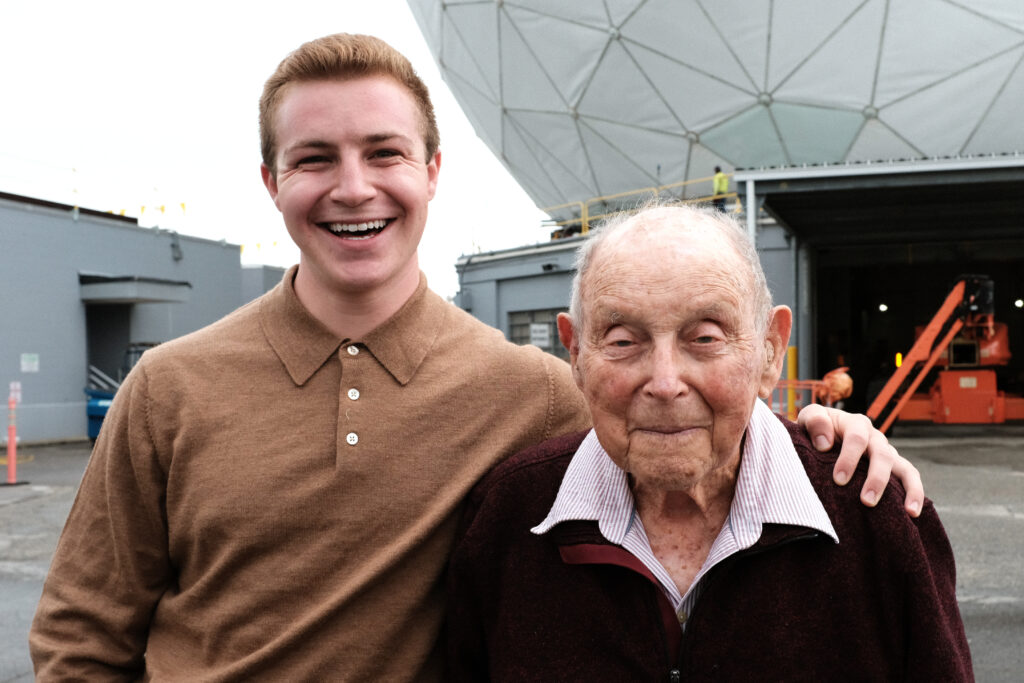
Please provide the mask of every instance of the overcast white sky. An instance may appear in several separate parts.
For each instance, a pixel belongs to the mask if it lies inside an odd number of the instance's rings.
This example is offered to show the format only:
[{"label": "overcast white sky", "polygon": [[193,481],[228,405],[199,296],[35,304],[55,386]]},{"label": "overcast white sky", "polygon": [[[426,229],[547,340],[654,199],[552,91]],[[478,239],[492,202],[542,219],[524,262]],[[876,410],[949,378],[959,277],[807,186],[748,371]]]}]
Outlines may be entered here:
[{"label": "overcast white sky", "polygon": [[419,256],[432,288],[448,297],[458,290],[454,262],[460,254],[545,241],[544,217],[475,134],[443,82],[405,0],[302,0],[236,3],[190,0],[150,2],[143,0],[0,0],[0,190],[101,210],[124,210],[147,227],[155,224],[187,234],[245,244],[242,262],[291,265],[299,256],[260,180],[257,103],[264,81],[284,55],[308,39],[339,31],[369,33],[382,37],[408,56],[431,89],[442,135],[442,170]]}]

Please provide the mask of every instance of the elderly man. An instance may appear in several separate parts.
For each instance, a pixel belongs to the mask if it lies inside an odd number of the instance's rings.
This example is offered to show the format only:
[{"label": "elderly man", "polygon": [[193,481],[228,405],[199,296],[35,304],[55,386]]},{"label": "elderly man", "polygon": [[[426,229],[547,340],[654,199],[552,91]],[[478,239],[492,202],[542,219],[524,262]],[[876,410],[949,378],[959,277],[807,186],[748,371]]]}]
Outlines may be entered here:
[{"label": "elderly man", "polygon": [[955,570],[951,547],[930,501],[918,520],[908,518],[891,492],[874,511],[855,504],[853,490],[834,487],[829,479],[836,455],[818,453],[798,427],[774,417],[763,402],[778,379],[791,325],[791,310],[773,304],[751,241],[729,217],[710,209],[656,206],[619,219],[596,233],[581,249],[570,315],[559,317],[559,334],[570,353],[573,374],[590,407],[593,430],[551,440],[515,456],[492,471],[472,493],[464,534],[454,551],[449,578],[449,660],[452,680],[558,681],[752,680],[970,680],[970,657],[955,597]]}]

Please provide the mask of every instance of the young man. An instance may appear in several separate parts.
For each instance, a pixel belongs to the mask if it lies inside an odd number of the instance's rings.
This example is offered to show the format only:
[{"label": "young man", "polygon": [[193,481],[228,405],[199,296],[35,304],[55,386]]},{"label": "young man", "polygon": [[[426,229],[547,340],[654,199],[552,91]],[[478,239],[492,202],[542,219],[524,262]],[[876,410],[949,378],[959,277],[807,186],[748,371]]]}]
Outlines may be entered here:
[{"label": "young man", "polygon": [[[443,574],[464,498],[481,475],[515,451],[590,424],[588,414],[565,364],[534,348],[517,346],[431,292],[418,268],[416,252],[440,170],[439,138],[427,90],[404,57],[377,38],[340,34],[308,42],[286,58],[267,82],[260,103],[263,180],[302,256],[276,289],[211,326],[147,352],[114,400],[57,550],[29,640],[39,681],[69,677],[204,680],[435,680],[440,677],[437,643],[443,617]],[[894,463],[912,491],[908,506],[923,499],[916,470],[893,453],[880,434],[850,419],[844,472],[851,473],[864,445],[872,441],[872,492],[881,492]],[[820,410],[807,419],[828,442],[849,416]]]}]

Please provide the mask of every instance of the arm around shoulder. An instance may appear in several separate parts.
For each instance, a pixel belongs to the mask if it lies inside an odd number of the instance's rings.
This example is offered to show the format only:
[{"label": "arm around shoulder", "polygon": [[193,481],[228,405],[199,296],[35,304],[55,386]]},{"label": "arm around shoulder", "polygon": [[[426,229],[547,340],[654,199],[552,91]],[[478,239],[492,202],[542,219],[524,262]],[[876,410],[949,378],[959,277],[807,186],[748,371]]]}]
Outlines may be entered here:
[{"label": "arm around shoulder", "polygon": [[144,362],[139,365],[121,387],[106,418],[56,550],[30,632],[29,645],[38,680],[137,680],[142,674],[150,621],[154,609],[173,577],[168,557],[166,517],[164,511],[166,480],[149,428],[150,407]]}]

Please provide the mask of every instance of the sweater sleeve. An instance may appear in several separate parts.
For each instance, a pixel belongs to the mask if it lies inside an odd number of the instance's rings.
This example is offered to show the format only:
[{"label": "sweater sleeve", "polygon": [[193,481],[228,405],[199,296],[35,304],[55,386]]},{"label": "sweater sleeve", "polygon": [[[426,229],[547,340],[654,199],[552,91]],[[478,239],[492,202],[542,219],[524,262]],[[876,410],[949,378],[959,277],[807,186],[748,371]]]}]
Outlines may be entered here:
[{"label": "sweater sleeve", "polygon": [[551,354],[544,354],[546,371],[550,388],[549,398],[548,423],[541,440],[543,440],[591,428],[591,417],[584,398],[573,380],[569,365]]},{"label": "sweater sleeve", "polygon": [[915,523],[917,531],[916,546],[907,549],[912,555],[905,589],[908,626],[907,662],[906,681],[973,681],[971,657],[956,597],[956,578],[953,551],[932,502],[927,500],[922,513]]},{"label": "sweater sleeve", "polygon": [[152,439],[146,374],[143,362],[129,375],[113,401],[57,547],[30,632],[29,643],[38,681],[65,680],[113,681],[139,679],[144,669],[144,658],[150,621],[158,601],[174,580],[168,556],[165,507],[166,475],[161,467]]}]

